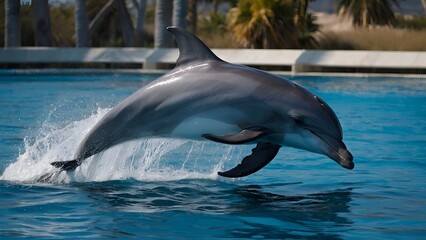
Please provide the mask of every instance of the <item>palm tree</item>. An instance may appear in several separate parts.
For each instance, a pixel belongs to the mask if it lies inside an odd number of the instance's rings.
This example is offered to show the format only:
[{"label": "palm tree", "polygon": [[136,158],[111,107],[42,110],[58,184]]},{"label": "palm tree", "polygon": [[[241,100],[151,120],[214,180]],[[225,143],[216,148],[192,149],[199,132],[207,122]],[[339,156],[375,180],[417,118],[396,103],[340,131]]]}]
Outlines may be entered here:
[{"label": "palm tree", "polygon": [[366,28],[371,25],[392,25],[395,21],[395,16],[392,7],[393,4],[399,7],[398,0],[339,0],[337,9],[338,9],[340,15],[344,16],[347,15],[352,16],[352,22],[354,26],[359,26],[363,28]]},{"label": "palm tree", "polygon": [[197,27],[198,9],[198,1],[196,0],[188,0],[188,7],[187,22],[191,29],[192,34],[196,34]]},{"label": "palm tree", "polygon": [[38,46],[51,46],[52,44],[52,36],[51,29],[50,14],[49,9],[48,0],[32,0],[31,5],[31,6],[33,10],[34,28],[35,34],[35,45]]},{"label": "palm tree", "polygon": [[75,5],[75,21],[76,43],[76,47],[88,47],[89,45],[89,28],[87,15],[86,0],[76,0]]},{"label": "palm tree", "polygon": [[236,40],[245,47],[256,48],[293,48],[298,47],[298,38],[295,23],[294,25],[292,2],[288,0],[239,0],[237,7],[231,9],[228,14],[228,26]]},{"label": "palm tree", "polygon": [[5,5],[5,47],[16,47],[21,46],[20,23],[19,15],[20,7],[20,0],[6,0]]},{"label": "palm tree", "polygon": [[[118,28],[121,35],[121,42],[127,47],[139,47],[143,46],[144,20],[146,9],[146,0],[133,0],[132,2],[128,2],[121,0],[111,0],[97,7],[103,6],[92,19],[89,25],[89,35],[95,37],[106,33],[110,35],[106,37],[111,41],[116,41],[116,33]],[[136,20],[134,25],[132,21],[132,17],[129,12],[129,8],[136,8],[136,15],[132,15]],[[116,27],[117,23],[116,22],[118,18],[119,28]],[[94,42],[97,42],[94,37]]]},{"label": "palm tree", "polygon": [[147,1],[145,0],[141,0],[139,1],[133,0],[133,4],[136,6],[137,12],[136,25],[134,35],[134,44],[136,47],[140,47],[143,46],[143,42],[144,26],[144,20],[146,11]]},{"label": "palm tree", "polygon": [[91,21],[89,25],[89,36],[94,36],[94,34],[101,26],[105,24],[105,20],[107,17],[113,10],[115,6],[115,0],[110,0],[105,4],[104,4],[97,14],[95,16]]},{"label": "palm tree", "polygon": [[299,22],[298,27],[298,36],[299,46],[303,48],[310,48],[315,47],[318,43],[317,39],[315,37],[315,33],[319,32],[320,30],[320,26],[316,23],[317,17],[311,13],[307,13],[305,17]]},{"label": "palm tree", "polygon": [[120,23],[121,31],[122,38],[124,42],[126,47],[133,47],[134,45],[134,30],[130,16],[128,10],[127,10],[125,1],[119,0],[115,0],[118,11]]},{"label": "palm tree", "polygon": [[305,18],[308,9],[309,3],[312,0],[293,0],[293,7],[295,10],[295,21],[296,25]]},{"label": "palm tree", "polygon": [[173,11],[173,17],[172,22],[174,26],[179,27],[185,29],[187,24],[186,23],[186,18],[188,6],[188,1],[186,0],[174,0]]},{"label": "palm tree", "polygon": [[295,11],[294,16],[294,22],[296,26],[297,30],[299,45],[300,47],[305,48],[311,47],[317,44],[317,42],[313,35],[315,33],[319,31],[319,26],[316,22],[317,17],[308,12],[309,3],[315,0],[293,0],[293,7]]},{"label": "palm tree", "polygon": [[154,46],[157,48],[169,48],[173,46],[172,37],[166,30],[166,27],[171,25],[171,19],[173,7],[173,1],[169,0],[157,0],[156,3],[155,23],[155,27]]}]

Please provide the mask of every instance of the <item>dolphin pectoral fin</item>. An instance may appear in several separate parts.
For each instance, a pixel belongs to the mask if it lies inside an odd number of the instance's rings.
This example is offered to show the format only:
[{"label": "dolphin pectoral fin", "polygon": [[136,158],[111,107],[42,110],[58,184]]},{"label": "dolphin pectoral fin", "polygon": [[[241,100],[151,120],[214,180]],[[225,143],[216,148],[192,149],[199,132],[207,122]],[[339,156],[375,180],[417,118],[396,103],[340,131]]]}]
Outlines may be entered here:
[{"label": "dolphin pectoral fin", "polygon": [[62,161],[52,162],[51,165],[62,170],[67,171],[72,171],[80,165],[80,162],[77,160],[71,160],[67,161]]},{"label": "dolphin pectoral fin", "polygon": [[211,134],[202,134],[202,138],[203,137],[209,140],[221,143],[230,144],[243,144],[248,143],[257,139],[267,134],[263,131],[259,131],[247,129],[245,129],[240,132],[236,134],[220,136],[215,135]]},{"label": "dolphin pectoral fin", "polygon": [[252,150],[252,154],[248,156],[244,157],[241,163],[235,167],[227,171],[223,172],[218,172],[218,175],[225,177],[231,178],[235,178],[247,176],[258,171],[268,164],[277,154],[281,146],[274,144],[266,142],[267,143],[258,143],[256,147]]}]

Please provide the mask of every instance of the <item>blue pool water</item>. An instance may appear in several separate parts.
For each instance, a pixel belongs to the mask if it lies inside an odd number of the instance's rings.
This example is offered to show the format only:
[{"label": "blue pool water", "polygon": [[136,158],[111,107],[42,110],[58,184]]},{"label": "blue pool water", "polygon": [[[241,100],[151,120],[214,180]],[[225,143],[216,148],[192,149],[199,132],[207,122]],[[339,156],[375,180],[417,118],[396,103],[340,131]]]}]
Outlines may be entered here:
[{"label": "blue pool water", "polygon": [[275,159],[264,169],[244,179],[231,180],[218,177],[215,172],[235,166],[250,150],[252,146],[229,146],[207,142],[194,142],[182,140],[153,139],[130,142],[113,148],[88,160],[72,175],[63,174],[55,178],[52,183],[33,183],[36,178],[52,170],[49,162],[69,159],[83,136],[109,108],[158,76],[137,73],[69,74],[17,73],[7,71],[0,74],[0,239],[21,237],[42,238],[187,238],[348,239],[426,239],[426,79],[394,78],[296,77],[291,79],[322,97],[335,111],[343,126],[345,143],[355,157],[355,169],[351,171],[342,168],[326,157],[295,149],[283,148]]}]

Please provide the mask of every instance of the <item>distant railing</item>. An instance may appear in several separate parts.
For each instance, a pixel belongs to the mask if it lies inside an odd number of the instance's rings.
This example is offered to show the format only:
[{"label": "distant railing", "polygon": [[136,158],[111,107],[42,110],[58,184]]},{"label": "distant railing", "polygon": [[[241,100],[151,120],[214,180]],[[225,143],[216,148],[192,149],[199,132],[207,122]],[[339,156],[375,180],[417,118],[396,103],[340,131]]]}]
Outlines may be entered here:
[{"label": "distant railing", "polygon": [[[426,52],[392,51],[352,51],[334,50],[330,51],[316,50],[289,50],[235,49],[212,49],[214,53],[224,60],[234,63],[262,67],[286,67],[293,73],[335,71],[354,70],[358,71],[379,70],[383,72],[403,72],[426,73]],[[178,56],[178,49],[128,48],[80,48],[22,47],[20,48],[5,48],[0,50],[0,64],[62,63],[137,63],[142,65],[144,69],[155,69],[164,64],[174,64]]]}]

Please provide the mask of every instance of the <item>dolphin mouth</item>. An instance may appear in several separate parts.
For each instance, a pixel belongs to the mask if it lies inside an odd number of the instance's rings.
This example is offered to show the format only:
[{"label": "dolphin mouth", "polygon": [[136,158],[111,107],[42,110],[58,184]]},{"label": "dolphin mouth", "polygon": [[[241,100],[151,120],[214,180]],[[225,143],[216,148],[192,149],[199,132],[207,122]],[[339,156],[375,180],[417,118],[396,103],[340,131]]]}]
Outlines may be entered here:
[{"label": "dolphin mouth", "polygon": [[330,157],[335,161],[341,166],[347,169],[352,170],[354,167],[353,157],[351,153],[346,149],[345,148],[341,148],[337,151],[333,151],[336,153],[332,155],[338,155],[335,157]]},{"label": "dolphin mouth", "polygon": [[314,133],[316,132],[311,130],[312,133],[320,139],[325,143],[327,147],[327,151],[325,152],[325,156],[326,155],[337,163],[344,168],[351,170],[353,169],[355,165],[353,161],[353,157],[352,155],[347,149],[344,143],[340,140],[335,139],[329,136],[324,135],[316,133]]}]

